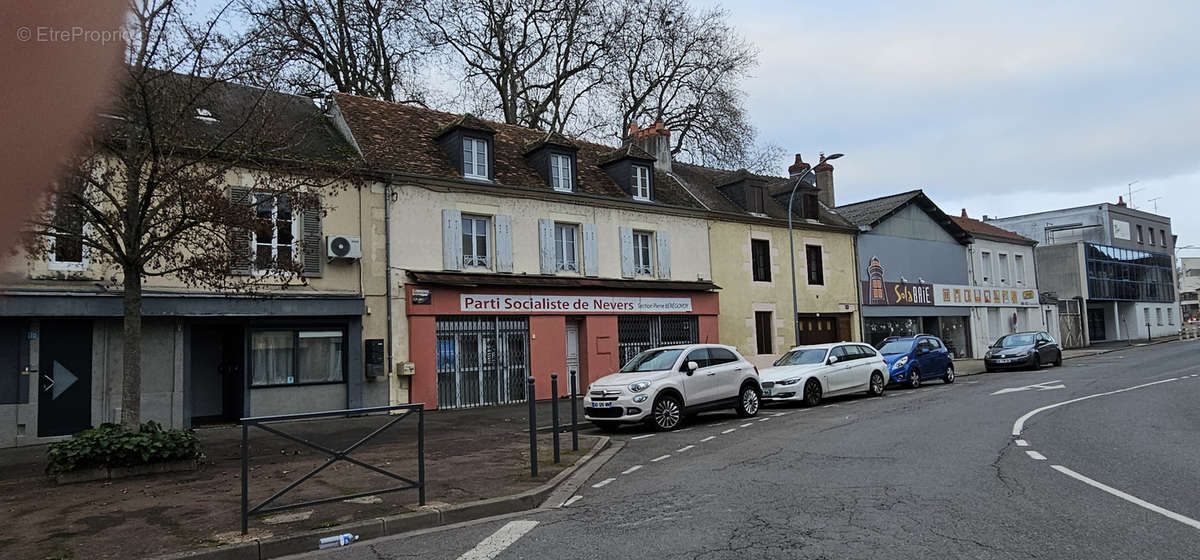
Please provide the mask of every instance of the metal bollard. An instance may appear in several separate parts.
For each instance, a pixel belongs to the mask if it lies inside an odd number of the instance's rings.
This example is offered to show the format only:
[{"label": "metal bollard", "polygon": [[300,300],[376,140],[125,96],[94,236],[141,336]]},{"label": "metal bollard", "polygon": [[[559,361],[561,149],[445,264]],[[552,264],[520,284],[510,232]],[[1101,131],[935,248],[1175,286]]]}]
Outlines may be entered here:
[{"label": "metal bollard", "polygon": [[571,403],[572,442],[572,451],[578,451],[578,430],[577,407],[577,400],[578,386],[577,373],[574,369],[569,372],[569,379]]},{"label": "metal bollard", "polygon": [[537,444],[536,423],[536,412],[535,381],[533,376],[527,376],[526,388],[529,411],[530,461],[530,471],[532,477],[536,477],[538,473]]},{"label": "metal bollard", "polygon": [[554,464],[560,463],[560,445],[559,422],[558,397],[558,373],[551,373],[551,389],[552,397],[551,401],[552,415],[552,431]]}]

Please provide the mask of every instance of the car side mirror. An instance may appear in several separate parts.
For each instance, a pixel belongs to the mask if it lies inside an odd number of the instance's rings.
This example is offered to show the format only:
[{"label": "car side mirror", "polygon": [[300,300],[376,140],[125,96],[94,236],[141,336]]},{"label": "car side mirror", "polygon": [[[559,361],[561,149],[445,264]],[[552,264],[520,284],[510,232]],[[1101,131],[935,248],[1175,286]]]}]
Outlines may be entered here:
[{"label": "car side mirror", "polygon": [[699,367],[698,363],[694,361],[688,361],[686,365],[686,372],[689,376],[695,373],[695,372]]}]

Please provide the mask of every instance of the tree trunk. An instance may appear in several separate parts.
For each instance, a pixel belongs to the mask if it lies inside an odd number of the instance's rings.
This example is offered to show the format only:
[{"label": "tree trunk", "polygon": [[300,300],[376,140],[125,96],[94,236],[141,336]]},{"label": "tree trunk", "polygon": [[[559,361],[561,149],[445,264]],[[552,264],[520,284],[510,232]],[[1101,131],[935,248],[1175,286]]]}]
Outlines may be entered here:
[{"label": "tree trunk", "polygon": [[126,269],[124,273],[122,357],[123,368],[121,410],[121,425],[130,429],[136,429],[140,424],[142,331],[142,277],[137,271]]}]

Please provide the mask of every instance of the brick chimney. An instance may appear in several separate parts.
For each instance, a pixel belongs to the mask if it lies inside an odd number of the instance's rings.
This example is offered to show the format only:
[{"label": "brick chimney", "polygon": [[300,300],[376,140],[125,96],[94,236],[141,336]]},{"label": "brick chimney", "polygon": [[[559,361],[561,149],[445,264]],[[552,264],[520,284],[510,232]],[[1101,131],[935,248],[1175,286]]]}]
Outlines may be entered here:
[{"label": "brick chimney", "polygon": [[794,164],[788,167],[789,177],[794,180],[809,170],[811,166],[807,163],[803,162],[801,154],[797,153],[795,156],[795,160]]},{"label": "brick chimney", "polygon": [[967,211],[964,207],[961,211],[961,218],[962,218],[966,219],[969,218],[968,215]]},{"label": "brick chimney", "polygon": [[1117,204],[1116,202],[1116,206],[1121,207],[1127,207],[1127,203],[1123,200],[1123,195],[1119,195],[1119,198]]},{"label": "brick chimney", "polygon": [[670,132],[660,119],[651,127],[639,130],[635,123],[630,126],[629,140],[637,142],[640,147],[656,159],[654,167],[659,170],[669,174],[672,170],[672,161]]},{"label": "brick chimney", "polygon": [[[823,204],[831,208],[835,207],[835,194],[833,178],[833,173],[834,167],[827,162],[823,161],[814,168],[814,172],[816,176],[816,186],[819,190],[818,197]],[[825,154],[821,154],[822,159]]]}]

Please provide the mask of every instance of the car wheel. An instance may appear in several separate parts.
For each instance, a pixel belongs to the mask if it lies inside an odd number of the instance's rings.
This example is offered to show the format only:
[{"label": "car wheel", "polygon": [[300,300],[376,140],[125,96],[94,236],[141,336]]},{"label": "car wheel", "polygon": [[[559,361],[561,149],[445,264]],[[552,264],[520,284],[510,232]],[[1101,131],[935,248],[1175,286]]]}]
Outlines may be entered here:
[{"label": "car wheel", "polygon": [[996,371],[996,369],[990,366],[985,366],[985,372],[990,373],[992,373]]},{"label": "car wheel", "polygon": [[650,422],[653,427],[660,431],[669,431],[675,429],[680,423],[683,416],[681,401],[677,397],[668,394],[659,396],[655,401],[650,416]]},{"label": "car wheel", "polygon": [[1039,356],[1036,352],[1031,356],[1030,365],[1033,370],[1039,370],[1043,367]]},{"label": "car wheel", "polygon": [[601,431],[608,433],[617,431],[620,424],[616,422],[600,421],[592,421],[593,425]]},{"label": "car wheel", "polygon": [[736,410],[739,417],[751,417],[756,415],[760,406],[760,395],[753,385],[748,383],[742,387],[738,405]]},{"label": "car wheel", "polygon": [[947,384],[954,383],[955,379],[955,373],[954,364],[947,365],[947,370],[943,378],[943,382]]},{"label": "car wheel", "polygon": [[920,373],[919,369],[915,368],[910,369],[909,378],[909,385],[911,389],[915,389],[920,387],[921,383]]},{"label": "car wheel", "polygon": [[873,372],[870,379],[868,395],[873,396],[882,396],[884,391],[885,382],[883,376],[880,372]]},{"label": "car wheel", "polygon": [[820,383],[818,380],[810,378],[806,383],[804,389],[804,402],[807,406],[814,407],[820,404],[822,396],[822,391]]},{"label": "car wheel", "polygon": [[1061,367],[1063,362],[1063,357],[1061,351],[1060,351],[1053,365],[1056,367]]}]

